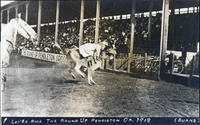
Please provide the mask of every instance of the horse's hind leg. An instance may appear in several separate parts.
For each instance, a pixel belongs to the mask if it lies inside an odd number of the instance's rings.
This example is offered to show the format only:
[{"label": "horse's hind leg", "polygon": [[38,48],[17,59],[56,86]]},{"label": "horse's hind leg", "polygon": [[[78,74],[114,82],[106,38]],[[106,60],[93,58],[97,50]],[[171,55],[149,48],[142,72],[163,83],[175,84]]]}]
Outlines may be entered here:
[{"label": "horse's hind leg", "polygon": [[76,79],[76,77],[73,72],[74,69],[72,68],[71,67],[68,71],[71,75],[73,79]]},{"label": "horse's hind leg", "polygon": [[76,72],[80,74],[82,78],[85,78],[86,75],[81,71],[80,70],[81,65],[76,65],[74,69],[75,69]]}]

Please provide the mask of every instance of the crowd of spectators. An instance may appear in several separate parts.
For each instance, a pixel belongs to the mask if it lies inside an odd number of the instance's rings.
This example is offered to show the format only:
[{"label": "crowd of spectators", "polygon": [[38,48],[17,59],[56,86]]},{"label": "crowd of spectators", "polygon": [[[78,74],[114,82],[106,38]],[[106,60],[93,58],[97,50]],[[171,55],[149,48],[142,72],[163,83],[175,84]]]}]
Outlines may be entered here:
[{"label": "crowd of spectators", "polygon": [[[131,23],[130,19],[122,19],[118,20],[112,19],[103,19],[100,21],[99,38],[99,42],[106,40],[109,44],[110,45],[114,45],[117,49],[118,53],[128,53],[129,51],[129,47],[131,28]],[[32,42],[22,39],[24,38],[19,38],[19,45],[18,43],[19,48],[26,48],[32,50],[47,52],[52,53],[59,53],[61,52],[58,48],[54,47],[55,35],[55,25],[46,25],[41,27],[41,32],[40,41],[37,45],[37,46],[32,43]],[[59,45],[60,43],[61,48],[68,48],[72,46],[73,45],[78,45],[79,37],[79,28],[80,22],[76,21],[77,22],[73,22],[63,23],[59,24],[58,41]],[[134,51],[142,52],[144,51],[145,52],[142,47],[145,43],[149,44],[148,22],[148,17],[137,17],[136,19],[135,32],[135,40],[134,44],[135,48]],[[91,43],[95,42],[95,20],[88,20],[84,22],[83,41],[85,43],[89,42]],[[153,17],[152,22],[151,39],[158,40],[159,40],[160,32],[160,26],[161,20],[159,15],[155,17]]]}]

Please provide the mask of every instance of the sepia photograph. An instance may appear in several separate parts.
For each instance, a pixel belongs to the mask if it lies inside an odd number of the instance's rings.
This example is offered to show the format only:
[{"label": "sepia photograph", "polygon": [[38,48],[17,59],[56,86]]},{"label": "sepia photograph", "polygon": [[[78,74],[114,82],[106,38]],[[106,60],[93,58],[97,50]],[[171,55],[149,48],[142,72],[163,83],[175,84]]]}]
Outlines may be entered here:
[{"label": "sepia photograph", "polygon": [[5,1],[1,0],[1,88],[1,117],[182,117],[180,118],[188,117],[199,118],[199,12],[199,0],[23,0]]}]

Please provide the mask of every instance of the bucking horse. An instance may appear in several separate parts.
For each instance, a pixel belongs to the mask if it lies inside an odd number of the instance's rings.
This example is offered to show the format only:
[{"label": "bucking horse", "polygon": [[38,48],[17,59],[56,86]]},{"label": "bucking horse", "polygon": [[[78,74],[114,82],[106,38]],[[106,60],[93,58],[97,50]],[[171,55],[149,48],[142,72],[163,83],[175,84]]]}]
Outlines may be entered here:
[{"label": "bucking horse", "polygon": [[[93,78],[95,71],[96,70],[102,66],[102,62],[105,58],[106,59],[112,60],[116,52],[115,48],[111,47],[106,49],[102,51],[100,55],[100,59],[98,60],[94,60],[93,57],[86,58],[82,58],[80,54],[79,49],[77,46],[73,46],[69,49],[65,49],[63,50],[65,54],[69,56],[75,65],[71,65],[70,69],[69,67],[69,72],[72,76],[75,80],[76,79],[76,75],[75,77],[74,72],[78,73],[83,78],[85,78],[87,76],[88,83],[89,85],[96,84],[96,83],[93,79]],[[79,69],[82,67],[85,69],[86,73],[85,73]],[[88,63],[89,61],[91,62],[90,64]]]}]

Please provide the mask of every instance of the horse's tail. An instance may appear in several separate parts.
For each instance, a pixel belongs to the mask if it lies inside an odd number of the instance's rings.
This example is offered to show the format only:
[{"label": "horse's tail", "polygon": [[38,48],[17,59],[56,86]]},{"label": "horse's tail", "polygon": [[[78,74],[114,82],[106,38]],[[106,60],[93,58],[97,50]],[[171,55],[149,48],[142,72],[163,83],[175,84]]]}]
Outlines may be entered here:
[{"label": "horse's tail", "polygon": [[64,48],[65,55],[70,55],[71,51],[71,49],[67,48],[65,50]]}]

